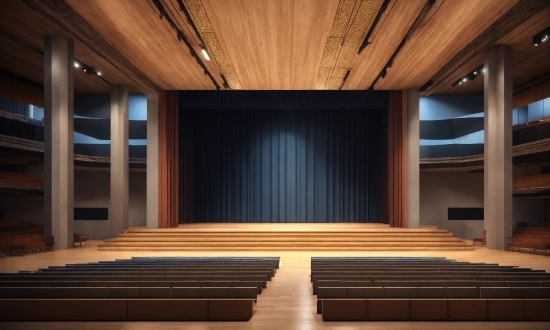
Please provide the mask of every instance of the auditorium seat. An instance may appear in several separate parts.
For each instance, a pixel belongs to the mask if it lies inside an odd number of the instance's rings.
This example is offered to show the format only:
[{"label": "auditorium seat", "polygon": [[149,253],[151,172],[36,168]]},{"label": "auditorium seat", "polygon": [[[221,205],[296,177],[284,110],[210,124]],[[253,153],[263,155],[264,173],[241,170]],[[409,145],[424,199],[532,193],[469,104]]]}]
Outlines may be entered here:
[{"label": "auditorium seat", "polygon": [[[359,300],[364,299],[367,310],[366,321],[482,321],[486,320],[499,321],[548,320],[550,313],[550,275],[544,272],[527,268],[493,265],[462,263],[451,271],[446,270],[450,267],[447,262],[440,268],[434,267],[437,263],[423,263],[407,260],[398,265],[393,261],[389,261],[404,275],[397,277],[393,271],[381,271],[382,275],[371,276],[368,266],[373,264],[376,270],[388,268],[377,261],[371,263],[365,259],[356,261],[357,270],[353,271],[342,271],[342,264],[352,264],[350,260],[336,261],[324,264],[322,275],[313,267],[314,261],[312,257],[312,286],[318,297],[317,312],[323,315],[323,320],[360,320],[362,316],[351,312],[346,316],[346,301],[350,301],[349,306],[360,304]],[[431,274],[452,273],[451,279]],[[369,281],[360,281],[354,273],[361,273],[362,278]],[[426,273],[424,277],[408,276],[412,274]],[[361,283],[364,287],[353,287],[349,285]],[[326,279],[336,273],[337,279]],[[331,272],[329,267],[335,267],[336,271]]]}]

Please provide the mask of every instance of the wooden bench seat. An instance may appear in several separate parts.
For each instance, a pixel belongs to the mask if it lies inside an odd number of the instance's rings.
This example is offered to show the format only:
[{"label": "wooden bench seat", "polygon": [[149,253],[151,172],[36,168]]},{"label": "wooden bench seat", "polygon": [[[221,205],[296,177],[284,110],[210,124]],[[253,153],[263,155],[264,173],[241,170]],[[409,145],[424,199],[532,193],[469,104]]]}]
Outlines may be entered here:
[{"label": "wooden bench seat", "polygon": [[0,298],[0,321],[247,321],[253,316],[253,299],[238,299],[34,299],[30,298],[24,299],[10,299]]},{"label": "wooden bench seat", "polygon": [[550,321],[550,299],[384,299],[372,298],[370,299],[327,299],[322,301],[322,317],[324,321],[432,321]]}]

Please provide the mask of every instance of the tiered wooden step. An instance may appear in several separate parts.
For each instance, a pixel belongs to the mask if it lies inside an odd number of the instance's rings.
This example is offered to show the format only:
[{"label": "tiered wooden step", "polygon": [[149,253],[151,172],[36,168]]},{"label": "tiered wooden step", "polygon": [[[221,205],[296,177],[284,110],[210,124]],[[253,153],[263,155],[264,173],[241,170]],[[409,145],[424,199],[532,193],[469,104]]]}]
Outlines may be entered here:
[{"label": "tiered wooden step", "polygon": [[432,227],[424,227],[416,229],[396,228],[378,224],[346,224],[203,224],[181,225],[177,228],[165,229],[131,228],[116,238],[107,240],[103,243],[98,244],[98,250],[162,251],[203,250],[262,251],[273,250],[284,251],[329,250],[381,251],[396,250],[410,251],[419,250],[473,250],[472,246],[453,236],[450,232]]}]

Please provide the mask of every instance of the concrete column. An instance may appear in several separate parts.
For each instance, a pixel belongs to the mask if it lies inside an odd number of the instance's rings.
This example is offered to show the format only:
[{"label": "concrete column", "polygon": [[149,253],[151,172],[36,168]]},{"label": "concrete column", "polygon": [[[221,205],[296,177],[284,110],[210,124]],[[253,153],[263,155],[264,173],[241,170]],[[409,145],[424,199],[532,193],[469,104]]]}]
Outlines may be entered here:
[{"label": "concrete column", "polygon": [[491,249],[504,249],[504,243],[512,233],[512,97],[513,93],[512,76],[512,49],[507,46],[499,45],[486,50],[484,57],[484,180],[484,227],[486,231],[487,247]]},{"label": "concrete column", "polygon": [[73,125],[74,103],[74,92],[73,67],[74,47],[72,41],[59,37],[44,37],[44,159],[44,177],[45,181],[44,194],[44,212],[45,236],[54,236],[57,249],[66,249],[73,246],[74,198],[74,146],[73,142],[74,132]]},{"label": "concrete column", "polygon": [[158,93],[152,93],[147,95],[147,188],[146,223],[148,228],[158,228],[159,204],[159,149],[158,145],[159,137],[159,97]]},{"label": "concrete column", "polygon": [[114,237],[122,233],[128,228],[129,224],[129,141],[128,99],[129,89],[127,85],[112,85],[111,90],[111,160],[110,205],[110,236]]},{"label": "concrete column", "polygon": [[419,196],[420,192],[419,187],[419,89],[406,89],[407,97],[407,179],[407,203],[406,201],[407,225],[408,228],[417,228],[420,224],[420,213]]}]

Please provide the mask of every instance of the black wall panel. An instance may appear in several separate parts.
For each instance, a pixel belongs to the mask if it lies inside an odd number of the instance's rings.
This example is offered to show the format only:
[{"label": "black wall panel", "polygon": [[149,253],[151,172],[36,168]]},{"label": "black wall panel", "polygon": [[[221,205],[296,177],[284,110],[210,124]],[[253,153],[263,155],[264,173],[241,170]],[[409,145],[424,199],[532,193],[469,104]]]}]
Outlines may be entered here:
[{"label": "black wall panel", "polygon": [[108,214],[108,208],[79,208],[75,207],[74,210],[74,220],[107,220],[109,219]]},{"label": "black wall panel", "polygon": [[448,220],[484,220],[484,208],[448,208]]}]

